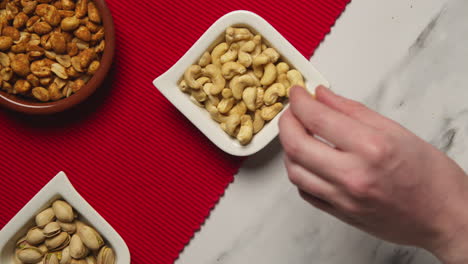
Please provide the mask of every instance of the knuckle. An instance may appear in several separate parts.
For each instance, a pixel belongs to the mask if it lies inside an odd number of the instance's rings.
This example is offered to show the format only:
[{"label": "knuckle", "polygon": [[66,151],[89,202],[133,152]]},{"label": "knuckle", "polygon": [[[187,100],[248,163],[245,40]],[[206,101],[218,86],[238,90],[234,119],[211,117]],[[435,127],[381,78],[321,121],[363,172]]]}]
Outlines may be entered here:
[{"label": "knuckle", "polygon": [[364,146],[364,150],[367,160],[371,162],[374,165],[378,165],[389,160],[393,156],[394,148],[387,136],[381,135],[374,135],[369,137],[364,141],[365,145]]},{"label": "knuckle", "polygon": [[372,198],[373,196],[375,185],[375,181],[370,178],[360,176],[362,177],[356,178],[355,178],[346,185],[347,190],[349,194],[353,199],[361,201],[362,200],[367,200]]},{"label": "knuckle", "polygon": [[291,164],[287,166],[288,176],[289,181],[300,188],[303,184],[302,175],[299,170],[299,168],[295,165],[291,165]]}]

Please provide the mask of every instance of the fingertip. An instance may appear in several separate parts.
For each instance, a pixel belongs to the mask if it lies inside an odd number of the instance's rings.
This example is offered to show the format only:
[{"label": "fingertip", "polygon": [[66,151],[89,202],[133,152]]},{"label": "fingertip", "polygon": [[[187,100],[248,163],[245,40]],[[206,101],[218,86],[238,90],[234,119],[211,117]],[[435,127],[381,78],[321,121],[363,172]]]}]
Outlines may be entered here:
[{"label": "fingertip", "polygon": [[300,97],[302,93],[306,92],[305,88],[301,86],[297,85],[295,85],[290,88],[290,96],[291,100],[295,100],[299,95]]}]

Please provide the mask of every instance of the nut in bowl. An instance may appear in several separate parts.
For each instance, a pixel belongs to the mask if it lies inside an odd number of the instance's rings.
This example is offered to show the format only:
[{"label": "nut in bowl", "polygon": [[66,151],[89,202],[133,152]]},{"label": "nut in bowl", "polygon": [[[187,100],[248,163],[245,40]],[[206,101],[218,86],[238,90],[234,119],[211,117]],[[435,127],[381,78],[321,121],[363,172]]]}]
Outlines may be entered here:
[{"label": "nut in bowl", "polygon": [[62,171],[46,185],[0,232],[0,264],[27,264],[31,263],[46,264],[75,264],[79,263],[116,264],[130,264],[130,255],[126,244],[118,234],[74,189]]},{"label": "nut in bowl", "polygon": [[0,3],[0,105],[18,111],[33,114],[45,114],[59,112],[71,107],[82,101],[94,92],[97,87],[101,84],[110,68],[114,52],[114,31],[112,18],[104,0],[49,0],[45,1],[35,0],[21,1],[5,0]]},{"label": "nut in bowl", "polygon": [[288,107],[287,101],[288,89],[295,84],[305,86],[312,94],[318,85],[329,87],[328,83],[318,71],[278,32],[265,20],[252,12],[244,11],[234,11],[218,19],[171,69],[154,80],[154,84],[164,96],[216,145],[229,154],[243,156],[254,154],[265,146],[278,135],[278,119],[281,112]]}]

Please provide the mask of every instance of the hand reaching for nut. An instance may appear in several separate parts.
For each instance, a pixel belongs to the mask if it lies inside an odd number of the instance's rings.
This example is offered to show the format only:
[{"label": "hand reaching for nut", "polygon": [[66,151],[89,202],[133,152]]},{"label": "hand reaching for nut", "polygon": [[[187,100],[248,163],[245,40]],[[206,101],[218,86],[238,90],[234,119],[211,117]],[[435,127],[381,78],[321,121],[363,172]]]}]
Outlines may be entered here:
[{"label": "hand reaching for nut", "polygon": [[264,127],[265,123],[273,119],[283,108],[289,94],[289,89],[294,85],[300,85],[304,87],[304,82],[301,72],[291,68],[289,64],[281,60],[281,55],[274,49],[263,43],[261,35],[254,35],[249,29],[229,27],[226,31],[224,40],[209,51],[204,52],[197,63],[187,68],[179,85],[182,92],[189,94],[191,101],[208,111],[213,120],[219,123],[221,128],[229,135],[235,138],[243,145],[250,143],[254,134],[258,133]]},{"label": "hand reaching for nut", "polygon": [[59,100],[79,91],[90,79],[96,72],[100,65],[100,59],[105,47],[104,32],[99,12],[94,2],[89,0],[33,0],[7,1],[0,2],[0,88],[8,93],[18,95],[42,102]]}]

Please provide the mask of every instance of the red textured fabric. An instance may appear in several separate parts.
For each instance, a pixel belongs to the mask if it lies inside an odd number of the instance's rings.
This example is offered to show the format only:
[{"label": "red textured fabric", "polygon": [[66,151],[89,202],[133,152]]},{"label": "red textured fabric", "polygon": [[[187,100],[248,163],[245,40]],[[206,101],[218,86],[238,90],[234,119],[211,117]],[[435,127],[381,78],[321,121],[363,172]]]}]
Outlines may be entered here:
[{"label": "red textured fabric", "polygon": [[349,0],[273,1],[238,0],[234,1],[107,1],[114,17],[117,37],[116,56],[114,66],[106,84],[84,103],[73,109],[57,115],[42,117],[21,115],[0,109],[0,227],[4,226],[58,171],[65,171],[76,188],[91,205],[121,234],[129,247],[133,263],[172,263],[204,221],[240,166],[242,159],[230,156],[218,149],[172,106],[152,85],[152,80],[172,66],[197,39],[217,18],[232,10],[243,9],[258,13],[280,31],[305,57],[311,55],[330,28]]}]

